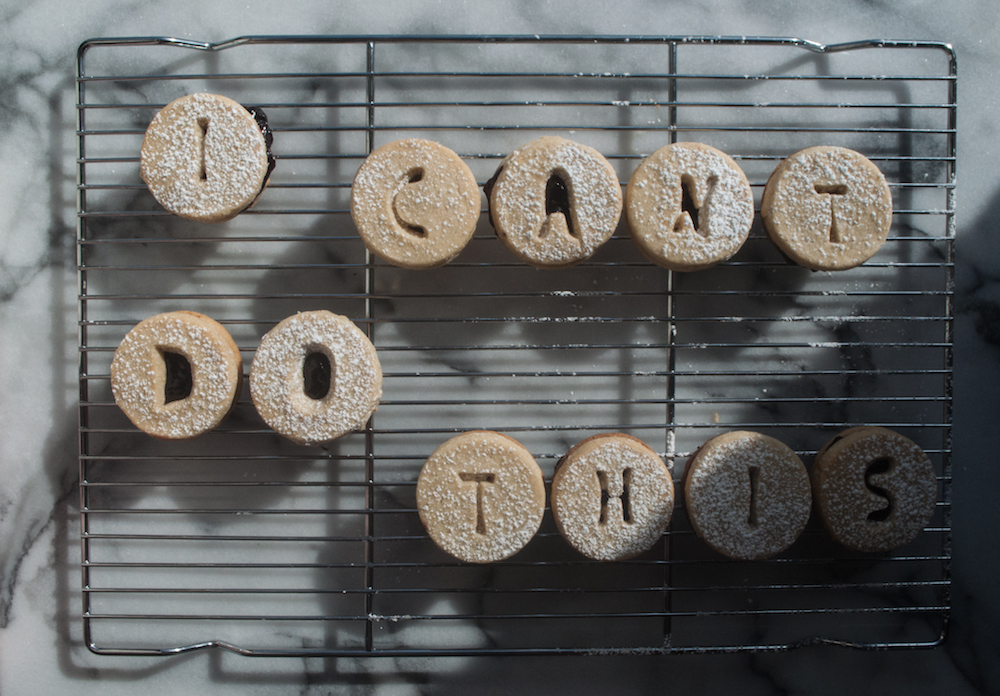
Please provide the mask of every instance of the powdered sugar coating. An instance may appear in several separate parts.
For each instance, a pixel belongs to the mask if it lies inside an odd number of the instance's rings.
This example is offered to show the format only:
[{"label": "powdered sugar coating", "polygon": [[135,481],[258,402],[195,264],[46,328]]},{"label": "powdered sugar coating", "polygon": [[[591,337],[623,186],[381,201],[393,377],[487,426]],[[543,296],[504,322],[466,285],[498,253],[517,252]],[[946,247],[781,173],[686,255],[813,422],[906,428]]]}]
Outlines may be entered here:
[{"label": "powdered sugar coating", "polygon": [[214,222],[230,219],[252,204],[262,189],[268,169],[267,145],[260,128],[252,115],[239,103],[219,95],[197,93],[174,100],[157,113],[147,129],[141,148],[141,176],[158,202],[170,212],[195,221]]},{"label": "powdered sugar coating", "polygon": [[438,447],[424,463],[417,481],[416,496],[418,514],[429,535],[440,548],[464,562],[487,563],[502,560],[519,551],[537,532],[543,516],[545,492],[542,472],[528,450],[512,438],[490,431],[470,431],[450,439]]},{"label": "powdered sugar coating", "polygon": [[[642,162],[631,177],[626,192],[626,208],[631,236],[645,256],[658,265],[677,271],[691,271],[704,269],[731,258],[744,244],[753,222],[754,212],[753,194],[745,175],[733,159],[715,148],[697,143],[676,143],[659,149]],[[684,182],[693,189],[692,201],[699,211],[697,230],[690,215],[682,209]]]},{"label": "powdered sugar coating", "polygon": [[621,434],[604,434],[588,438],[569,451],[558,466],[552,482],[551,503],[554,518],[561,533],[572,546],[587,557],[597,560],[613,561],[631,558],[648,550],[660,539],[670,520],[674,502],[674,487],[668,468],[655,452],[637,438]]},{"label": "powdered sugar coating", "polygon": [[[543,137],[529,143],[511,153],[503,162],[490,194],[490,214],[498,236],[522,260],[539,267],[560,267],[570,265],[588,258],[613,235],[622,212],[622,191],[615,171],[603,156],[593,148],[559,137]],[[567,186],[572,227],[561,212],[546,214],[546,186],[552,176],[560,177]]]},{"label": "powdered sugar coating", "polygon": [[[910,542],[926,527],[936,509],[937,483],[931,460],[916,443],[901,435],[885,428],[864,426],[850,429],[837,436],[820,451],[811,471],[818,514],[825,527],[841,543],[850,548],[862,551],[886,551]],[[888,515],[883,519],[871,519],[870,514],[885,511],[888,506]],[[883,470],[868,471],[875,462],[881,462]],[[873,491],[869,485],[884,492],[885,497]]]},{"label": "powdered sugar coating", "polygon": [[[208,317],[193,312],[179,311],[156,315],[142,321],[129,331],[115,351],[110,370],[112,391],[116,402],[132,423],[145,432],[161,439],[186,439],[194,437],[217,426],[230,410],[238,395],[242,379],[242,363],[239,350],[224,327]],[[179,354],[188,360],[191,370],[191,392],[186,398],[165,403],[166,367],[163,351]]]},{"label": "powdered sugar coating", "polygon": [[888,236],[892,221],[892,197],[885,177],[874,164],[860,153],[842,147],[818,146],[799,151],[788,157],[771,175],[762,198],[761,214],[771,239],[797,263],[816,270],[844,270],[862,264],[879,250]]},{"label": "powdered sugar coating", "polygon": [[801,460],[792,450],[778,440],[759,433],[744,431],[735,431],[710,439],[695,453],[685,473],[685,499],[690,520],[697,534],[715,550],[736,559],[755,560],[777,554],[789,547],[799,536],[807,523],[811,507],[811,491],[809,477]]},{"label": "powdered sugar coating", "polygon": [[390,263],[407,268],[429,268],[447,263],[460,253],[472,237],[480,214],[481,204],[478,186],[472,171],[453,151],[435,142],[419,139],[408,139],[393,142],[378,148],[367,157],[354,178],[351,191],[351,214],[360,236],[370,251]]},{"label": "powdered sugar coating", "polygon": [[[347,318],[324,310],[299,313],[280,322],[263,337],[254,357],[249,380],[252,399],[262,418],[274,431],[299,443],[310,444],[332,440],[363,427],[378,405],[382,392],[382,371],[374,346],[364,333]],[[305,394],[303,365],[310,353],[323,353],[332,367],[328,394],[317,400]]]}]

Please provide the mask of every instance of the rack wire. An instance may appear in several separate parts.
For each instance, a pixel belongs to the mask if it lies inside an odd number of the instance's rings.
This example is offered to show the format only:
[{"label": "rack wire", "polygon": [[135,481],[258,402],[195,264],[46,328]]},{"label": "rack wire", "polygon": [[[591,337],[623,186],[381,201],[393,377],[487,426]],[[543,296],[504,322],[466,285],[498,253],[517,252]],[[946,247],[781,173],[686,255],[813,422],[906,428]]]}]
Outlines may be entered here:
[{"label": "rack wire", "polygon": [[[78,221],[80,393],[79,420],[83,622],[87,646],[99,654],[164,655],[214,647],[254,656],[322,656],[635,653],[778,650],[819,642],[871,648],[932,646],[944,639],[949,613],[953,236],[955,227],[956,61],[950,45],[920,41],[868,41],[827,46],[797,39],[730,37],[432,36],[262,37],[211,44],[164,38],[97,39],[81,44],[78,57]],[[434,138],[461,154],[483,184],[509,150],[549,132],[590,144],[608,157],[624,183],[641,158],[671,141],[696,140],[721,148],[744,167],[758,201],[768,174],[790,152],[818,143],[851,146],[877,163],[891,184],[896,214],[889,240],[873,261],[846,273],[814,273],[793,265],[769,243],[758,222],[734,260],[705,272],[675,275],[646,263],[622,229],[590,260],[567,270],[535,270],[520,263],[495,239],[484,214],[474,239],[454,263],[433,271],[403,271],[369,257],[351,225],[348,201],[353,174],[371,149],[402,136]],[[706,438],[733,429],[759,429],[791,445],[807,461],[838,430],[857,424],[881,424],[910,436],[930,454],[940,480],[938,509],[929,528],[914,542],[890,554],[864,555],[838,548],[813,520],[800,540],[777,558],[750,563],[718,557],[694,536],[681,502],[658,546],[632,561],[602,565],[580,557],[560,538],[548,510],[537,538],[512,558],[486,567],[459,563],[434,547],[420,526],[414,503],[415,479],[427,454],[451,434],[478,427],[510,433],[532,450],[549,480],[555,461],[573,444],[594,432],[629,431],[658,450],[680,480],[686,459]],[[111,353],[131,326],[153,313],[183,308],[204,312],[228,326],[248,363],[263,332],[295,311],[323,308],[348,316],[369,332],[384,364],[384,401],[365,430],[321,447],[294,446],[265,428],[245,393],[223,426],[191,442],[159,442],[136,431],[113,404],[108,377]],[[157,206],[138,177],[138,146],[149,119],[169,100],[194,91],[215,91],[266,110],[275,134],[276,171],[258,205],[227,224],[199,225],[171,216]]]}]

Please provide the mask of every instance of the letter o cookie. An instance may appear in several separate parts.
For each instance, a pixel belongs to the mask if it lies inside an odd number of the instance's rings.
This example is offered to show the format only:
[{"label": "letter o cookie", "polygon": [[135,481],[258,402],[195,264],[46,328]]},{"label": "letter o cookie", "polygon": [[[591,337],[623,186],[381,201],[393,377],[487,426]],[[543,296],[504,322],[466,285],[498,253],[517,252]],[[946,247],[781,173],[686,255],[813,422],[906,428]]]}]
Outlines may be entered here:
[{"label": "letter o cookie", "polygon": [[668,525],[673,510],[674,488],[670,472],[661,458],[641,440],[625,434],[604,434],[591,437],[574,446],[558,464],[552,483],[551,502],[553,516],[562,535],[577,550],[589,558],[604,561],[624,560],[638,555],[653,547]]},{"label": "letter o cookie", "polygon": [[685,475],[685,497],[688,514],[695,532],[712,548],[729,557],[746,560],[756,560],[776,554],[788,548],[800,535],[808,520],[811,507],[811,492],[809,476],[800,458],[788,447],[774,438],[755,432],[735,431],[712,438],[699,449],[688,463]]},{"label": "letter o cookie", "polygon": [[646,257],[656,264],[675,271],[693,271],[705,269],[730,258],[741,248],[749,233],[754,217],[753,194],[745,175],[734,160],[715,148],[697,143],[676,143],[659,149],[642,162],[631,177],[626,192],[626,209],[631,237]]},{"label": "letter o cookie", "polygon": [[488,563],[507,558],[523,548],[538,530],[544,513],[545,490],[542,472],[529,451],[512,438],[492,431],[470,431],[450,439],[438,447],[423,465],[416,485],[416,500],[419,517],[431,538],[441,549],[465,562]]},{"label": "letter o cookie", "polygon": [[217,222],[231,219],[251,205],[264,187],[270,168],[267,144],[260,125],[246,108],[233,100],[219,95],[198,93],[175,99],[158,112],[148,127],[141,148],[141,177],[154,197],[166,210],[185,218],[202,222]]},{"label": "letter o cookie", "polygon": [[459,254],[472,237],[480,215],[481,203],[477,182],[469,167],[451,150],[435,142],[419,139],[410,139],[392,142],[373,151],[359,169],[351,186],[351,212],[354,223],[365,245],[373,254],[394,265],[406,268],[423,269],[446,264]]},{"label": "letter o cookie", "polygon": [[[161,439],[189,439],[216,427],[229,412],[238,397],[242,381],[242,359],[238,348],[224,327],[207,316],[189,311],[176,311],[148,317],[130,330],[116,350],[110,368],[111,387],[116,402],[131,422],[144,432]],[[181,371],[190,372],[186,380],[173,375],[167,361],[185,366]],[[188,393],[168,401],[168,393],[174,389],[176,383],[182,390],[189,388]]]},{"label": "letter o cookie", "polygon": [[522,260],[537,267],[560,267],[572,265],[588,258],[613,235],[622,212],[622,191],[617,175],[606,159],[594,149],[559,137],[543,137],[527,144],[508,155],[488,189],[491,221],[499,238]]},{"label": "letter o cookie", "polygon": [[819,452],[811,471],[817,510],[820,520],[837,541],[852,549],[871,552],[886,551],[912,541],[927,525],[936,510],[937,482],[932,463],[920,447],[906,437],[885,428],[863,426],[849,429],[836,436]]},{"label": "letter o cookie", "polygon": [[[263,337],[253,359],[249,381],[252,400],[262,418],[276,432],[301,444],[311,444],[333,440],[362,427],[377,408],[382,392],[382,373],[376,350],[366,335],[347,318],[324,310],[297,313],[280,322]],[[306,392],[307,358],[313,354],[323,356],[329,366],[329,386],[325,393],[314,397]]]},{"label": "letter o cookie", "polygon": [[860,153],[842,147],[818,146],[798,151],[782,162],[768,179],[762,199],[761,214],[770,238],[779,248],[797,263],[814,270],[845,270],[862,264],[874,255],[887,239],[892,221],[892,197],[885,177],[875,165]]}]

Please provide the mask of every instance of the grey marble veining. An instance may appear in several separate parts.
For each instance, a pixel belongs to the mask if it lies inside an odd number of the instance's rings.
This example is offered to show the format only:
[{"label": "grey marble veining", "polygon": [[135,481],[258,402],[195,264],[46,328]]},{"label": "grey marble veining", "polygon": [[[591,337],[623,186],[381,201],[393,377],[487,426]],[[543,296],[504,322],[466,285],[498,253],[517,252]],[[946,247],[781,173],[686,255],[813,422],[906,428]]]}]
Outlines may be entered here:
[{"label": "grey marble veining", "polygon": [[[315,2],[263,22],[255,7],[226,3],[201,11],[195,3],[73,6],[39,1],[4,11],[0,120],[4,169],[0,210],[0,407],[5,425],[0,457],[0,692],[9,693],[114,692],[141,689],[154,693],[230,691],[330,693],[342,686],[406,693],[465,692],[473,685],[507,693],[513,685],[552,689],[610,684],[616,671],[635,692],[661,691],[664,684],[706,692],[727,688],[749,693],[838,691],[986,693],[1000,688],[996,641],[996,546],[989,533],[997,514],[992,504],[998,377],[996,318],[1000,301],[1000,257],[992,241],[1000,191],[1000,179],[991,166],[997,137],[989,115],[997,100],[988,80],[1000,62],[992,40],[999,12],[989,3],[910,4],[901,9],[858,2],[837,8],[788,6],[762,11],[719,0],[664,8],[636,1],[617,8],[612,19],[601,4],[511,4],[481,9],[452,2],[423,8],[386,3],[348,9]],[[952,627],[946,645],[930,651],[871,653],[815,646],[783,654],[529,659],[438,658],[253,660],[219,652],[154,659],[92,656],[82,644],[77,503],[75,218],[74,50],[88,36],[174,35],[207,41],[261,33],[480,33],[579,33],[795,35],[826,42],[881,36],[951,41],[959,51],[959,216],[956,306]],[[105,280],[98,275],[89,291],[188,293],[229,279],[203,275],[166,277],[119,273]],[[487,645],[476,622],[456,621],[447,629],[404,625],[385,622],[386,644]],[[252,322],[235,326],[236,341],[250,352],[265,326],[293,311],[280,303],[238,298],[211,308],[231,318],[248,317]],[[484,367],[467,351],[444,351],[422,356],[398,354],[393,369],[467,373]],[[356,249],[330,242],[312,246],[278,243],[269,251],[284,264],[350,261]],[[779,388],[781,397],[877,394],[885,385],[863,381],[835,385],[818,378]],[[161,250],[157,263],[192,265],[235,261],[234,248],[198,244]],[[556,335],[585,335],[588,326],[530,322],[511,335],[498,326],[490,340],[541,343]],[[309,277],[248,272],[235,292],[253,295],[276,285],[305,291],[315,287]],[[860,327],[790,321],[798,340],[845,340]],[[388,325],[387,343],[424,346],[442,338],[428,328],[401,322]],[[144,190],[96,193],[89,206],[129,210],[150,205]],[[607,310],[595,301],[567,295],[552,297],[548,308],[524,307],[523,312],[565,313]],[[197,226],[157,217],[142,235],[199,236]],[[334,96],[287,84],[288,101],[353,98],[359,88],[348,86]],[[158,94],[112,85],[107,94],[123,100],[167,100],[171,87]],[[816,450],[820,433],[788,429],[785,440],[800,450]],[[108,440],[108,449],[139,455],[151,445],[136,436]],[[463,378],[462,390],[486,384],[500,394],[520,387],[497,378]],[[573,443],[570,434],[533,441],[533,450],[555,453]],[[725,388],[691,381],[682,397],[727,396]],[[422,291],[405,274],[380,276],[388,290]],[[693,291],[733,280],[710,273],[684,280]],[[291,54],[281,58],[289,68],[319,69],[323,60]],[[799,413],[765,410],[739,418],[785,422]],[[305,645],[331,641],[320,626],[291,637]],[[300,166],[287,180],[349,174]],[[823,300],[783,308],[790,317],[823,311]],[[586,369],[597,356],[583,356],[578,364],[529,365],[526,369]],[[122,322],[136,318],[127,302],[101,309]],[[792,268],[773,287],[817,282]],[[307,480],[323,468],[307,458],[290,475]],[[138,141],[125,136],[103,146],[127,156]],[[620,394],[621,384],[592,387],[581,399]],[[824,354],[823,365],[832,368],[867,356]],[[705,299],[683,308],[693,316],[720,312]],[[376,308],[382,317],[405,316],[414,308],[387,304]],[[599,355],[640,370],[643,355]],[[700,424],[716,416],[694,407],[678,416]],[[245,216],[234,228],[260,235],[260,218]],[[144,506],[180,504],[159,491],[141,501]],[[751,315],[760,309],[747,297],[726,312]],[[327,547],[295,553],[327,560],[343,558]],[[630,339],[657,340],[654,329],[632,326]],[[763,359],[813,362],[816,358],[765,352]],[[198,529],[214,528],[219,521],[197,516],[183,523]],[[131,173],[112,163],[104,176],[132,182]],[[129,126],[144,128],[149,110],[135,109]],[[706,430],[672,446],[689,453]],[[812,405],[802,418],[821,420],[832,412]],[[291,190],[284,206],[316,203]],[[709,341],[718,329],[706,325],[690,340]],[[496,161],[477,162],[477,178],[486,179]],[[306,123],[315,113],[304,110],[280,118]],[[404,386],[399,399],[420,393],[419,380]],[[747,254],[774,254],[760,238]],[[346,272],[327,288],[361,282]],[[303,234],[324,234],[327,223],[318,219]],[[447,416],[460,428],[466,416],[458,406]],[[896,311],[888,302],[865,310],[874,315]],[[239,424],[254,423],[253,409],[235,414]],[[346,518],[327,531],[355,533]],[[101,234],[131,236],[132,231],[111,225]],[[489,280],[454,277],[472,290]],[[343,208],[342,191],[320,204]],[[642,422],[649,413],[620,414],[623,421]],[[396,499],[385,504],[411,505],[402,486]],[[468,607],[438,605],[427,610],[464,612]],[[333,598],[321,609],[336,614],[343,605]],[[903,406],[908,417],[924,417],[918,405]],[[324,501],[306,498],[295,503],[312,508]],[[853,277],[859,288],[880,278]],[[157,63],[129,65],[141,73]],[[349,629],[335,640],[357,640]],[[917,275],[904,281],[915,287],[924,281]],[[107,549],[127,557],[138,550]],[[136,640],[144,639],[142,627],[132,627]],[[236,626],[235,638],[254,630]],[[763,183],[764,167],[750,177]],[[545,550],[560,553],[554,538]],[[338,445],[350,454],[357,443]],[[287,529],[310,523],[298,518]],[[267,587],[265,575],[251,581]],[[464,145],[474,150],[475,134]]]}]

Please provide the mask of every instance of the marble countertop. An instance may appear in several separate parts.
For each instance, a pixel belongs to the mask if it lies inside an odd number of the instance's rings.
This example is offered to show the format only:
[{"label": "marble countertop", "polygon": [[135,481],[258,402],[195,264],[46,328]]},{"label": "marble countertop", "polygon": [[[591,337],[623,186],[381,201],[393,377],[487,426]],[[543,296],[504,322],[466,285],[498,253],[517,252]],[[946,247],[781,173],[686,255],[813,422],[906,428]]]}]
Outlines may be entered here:
[{"label": "marble countertop", "polygon": [[[594,690],[607,687],[641,694],[668,691],[766,693],[994,693],[1000,690],[1000,593],[997,586],[1000,556],[992,530],[1000,515],[992,497],[1000,478],[994,465],[1000,386],[1000,282],[1000,253],[992,239],[1000,208],[996,118],[1000,8],[993,2],[817,3],[777,3],[766,9],[725,0],[687,1],[669,4],[629,0],[611,6],[602,2],[477,3],[454,1],[428,3],[372,2],[358,6],[307,1],[276,11],[272,3],[122,2],[107,0],[83,4],[39,1],[4,4],[0,58],[0,152],[5,163],[0,194],[0,406],[4,428],[0,454],[0,693],[205,693],[438,693]],[[485,34],[714,35],[793,36],[829,44],[875,37],[951,42],[958,54],[959,110],[955,312],[951,625],[944,645],[928,650],[860,651],[816,644],[788,652],[649,656],[306,658],[252,659],[217,650],[159,658],[95,655],[86,649],[80,616],[80,525],[78,503],[75,62],[78,44],[91,37],[164,36],[215,42],[246,35],[312,34]]]}]

